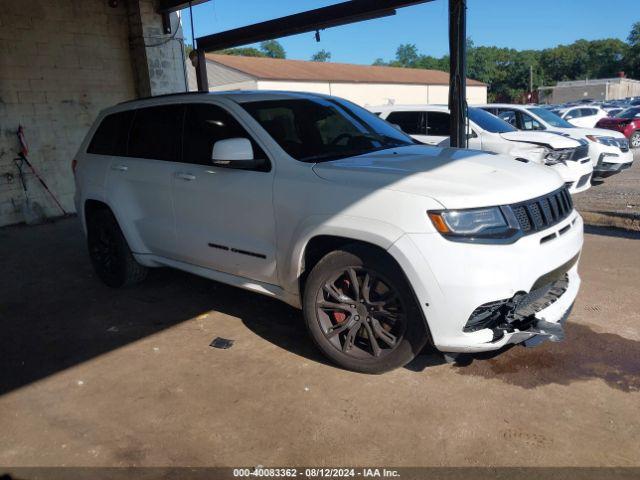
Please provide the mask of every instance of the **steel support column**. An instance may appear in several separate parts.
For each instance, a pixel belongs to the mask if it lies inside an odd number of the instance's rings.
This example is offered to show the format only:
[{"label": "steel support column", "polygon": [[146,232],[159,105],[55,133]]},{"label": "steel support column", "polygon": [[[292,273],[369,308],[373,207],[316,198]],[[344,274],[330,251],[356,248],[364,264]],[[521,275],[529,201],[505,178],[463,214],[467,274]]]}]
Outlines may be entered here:
[{"label": "steel support column", "polygon": [[197,87],[199,92],[208,92],[209,90],[205,53],[203,49],[199,48],[190,53],[190,57],[193,65],[194,65],[196,74]]},{"label": "steel support column", "polygon": [[450,84],[449,95],[450,123],[450,145],[454,147],[467,148],[467,136],[466,132],[467,116],[466,85],[466,0],[449,0],[449,37],[450,59]]}]

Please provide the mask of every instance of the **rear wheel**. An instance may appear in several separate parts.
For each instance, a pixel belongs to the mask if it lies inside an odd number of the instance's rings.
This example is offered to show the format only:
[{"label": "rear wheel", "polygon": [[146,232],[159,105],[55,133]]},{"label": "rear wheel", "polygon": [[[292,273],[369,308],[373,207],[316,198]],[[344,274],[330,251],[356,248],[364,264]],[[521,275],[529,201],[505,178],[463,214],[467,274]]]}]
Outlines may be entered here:
[{"label": "rear wheel", "polygon": [[368,373],[381,373],[407,364],[423,349],[429,338],[423,318],[406,278],[392,259],[371,248],[359,246],[353,246],[329,253],[314,267],[307,280],[304,295],[304,315],[309,332],[320,350],[337,365],[350,370]]},{"label": "rear wheel", "polygon": [[640,130],[638,130],[633,133],[630,138],[630,146],[633,148],[640,148]]},{"label": "rear wheel", "polygon": [[90,258],[95,271],[99,278],[107,285],[114,288],[122,287],[141,282],[146,277],[148,269],[137,262],[133,257],[132,253],[112,212],[108,210],[101,210],[92,214],[87,221],[88,238],[87,239]]}]

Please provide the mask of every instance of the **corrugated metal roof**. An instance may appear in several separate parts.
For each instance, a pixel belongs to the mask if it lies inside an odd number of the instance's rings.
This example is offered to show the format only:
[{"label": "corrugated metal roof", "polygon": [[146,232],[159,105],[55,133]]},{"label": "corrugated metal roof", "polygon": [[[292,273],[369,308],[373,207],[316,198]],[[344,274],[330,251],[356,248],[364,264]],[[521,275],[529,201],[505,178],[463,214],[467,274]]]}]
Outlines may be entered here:
[{"label": "corrugated metal roof", "polygon": [[[254,57],[214,54],[206,54],[207,60],[211,61],[247,74],[258,79],[271,80],[302,81],[325,81],[355,83],[387,83],[410,84],[449,85],[449,73],[437,70],[417,69],[380,66],[371,66],[339,63],[321,62]],[[467,84],[473,86],[481,86],[486,84],[475,80],[468,79]]]}]

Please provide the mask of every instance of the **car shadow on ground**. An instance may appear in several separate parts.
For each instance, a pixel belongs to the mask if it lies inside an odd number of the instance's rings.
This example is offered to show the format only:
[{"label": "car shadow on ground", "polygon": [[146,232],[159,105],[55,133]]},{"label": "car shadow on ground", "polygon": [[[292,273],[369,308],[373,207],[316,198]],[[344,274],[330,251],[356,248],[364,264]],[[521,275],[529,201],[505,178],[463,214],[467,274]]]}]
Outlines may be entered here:
[{"label": "car shadow on ground", "polygon": [[[0,281],[0,347],[3,367],[0,371],[0,395],[208,312],[218,312],[237,318],[253,333],[279,347],[312,361],[329,365],[308,337],[300,311],[276,300],[170,269],[153,270],[143,284],[128,289],[113,290],[101,284],[92,271],[76,220],[68,219],[54,224],[39,227],[39,235],[18,229],[2,232],[3,250],[0,254],[4,271]],[[587,325],[568,323],[566,341],[561,344],[544,344],[534,349],[514,348],[494,358],[470,358],[468,367],[455,367],[456,373],[494,379],[525,388],[599,378],[614,388],[624,391],[639,391],[640,384],[640,343],[614,334],[597,332]],[[406,367],[411,372],[428,374],[429,368],[444,363],[441,355],[424,352]]]}]

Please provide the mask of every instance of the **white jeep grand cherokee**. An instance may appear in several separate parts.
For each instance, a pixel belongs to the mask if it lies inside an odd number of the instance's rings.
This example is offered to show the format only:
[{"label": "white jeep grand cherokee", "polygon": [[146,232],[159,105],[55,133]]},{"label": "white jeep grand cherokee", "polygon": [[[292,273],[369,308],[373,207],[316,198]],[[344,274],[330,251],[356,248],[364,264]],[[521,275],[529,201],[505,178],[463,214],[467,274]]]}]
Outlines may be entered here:
[{"label": "white jeep grand cherokee", "polygon": [[280,92],[237,92],[216,94],[180,94],[120,104],[101,113],[74,159],[77,209],[86,233],[91,260],[99,277],[109,286],[120,287],[142,280],[148,267],[168,266],[271,296],[302,309],[311,337],[326,356],[342,367],[364,372],[381,372],[406,364],[427,345],[443,352],[475,352],[497,350],[508,344],[558,340],[580,285],[577,266],[583,240],[583,225],[559,176],[548,168],[513,161],[510,157],[468,150],[423,146],[366,110],[344,100],[322,95]]}]

